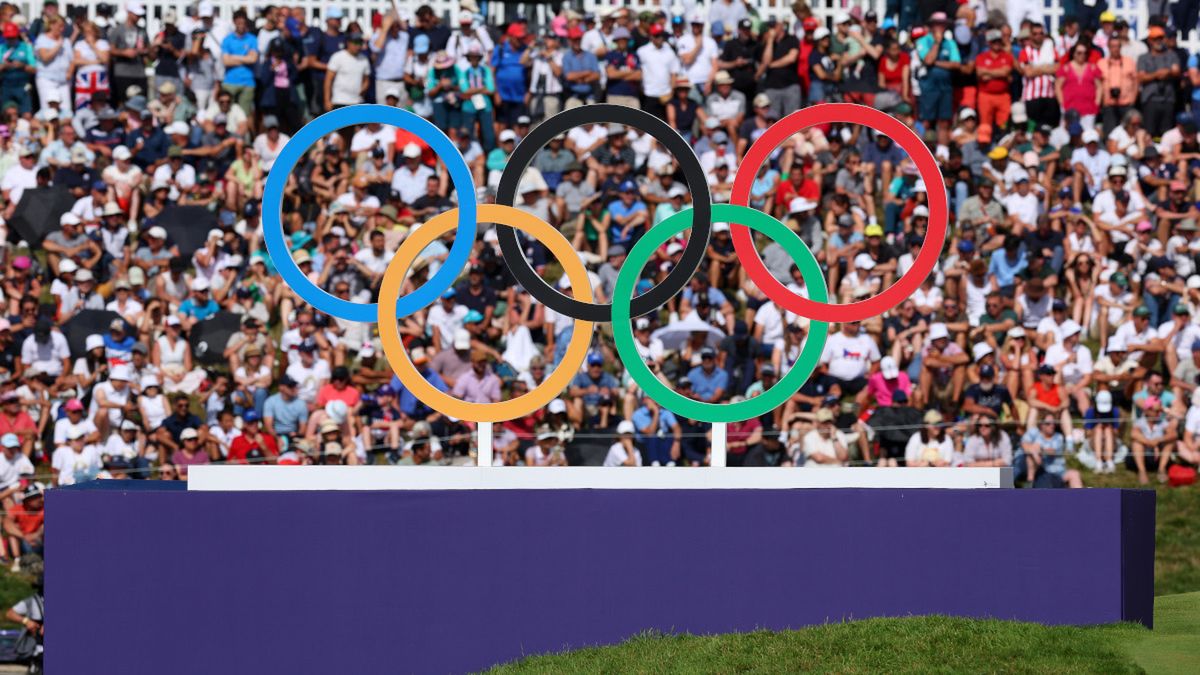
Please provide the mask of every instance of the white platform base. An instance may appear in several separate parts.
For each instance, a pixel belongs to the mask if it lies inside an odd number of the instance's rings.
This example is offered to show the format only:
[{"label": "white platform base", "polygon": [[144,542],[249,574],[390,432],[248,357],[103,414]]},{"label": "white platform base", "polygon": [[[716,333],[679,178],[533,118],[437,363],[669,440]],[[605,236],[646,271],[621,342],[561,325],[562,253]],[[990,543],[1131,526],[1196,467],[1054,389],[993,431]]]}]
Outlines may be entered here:
[{"label": "white platform base", "polygon": [[841,468],[797,469],[775,468],[635,468],[577,467],[542,468],[528,467],[297,466],[219,466],[194,466],[189,469],[188,489],[201,491],[308,490],[464,490],[495,489],[783,489],[806,488],[928,488],[951,489],[1013,488],[1012,468]]}]

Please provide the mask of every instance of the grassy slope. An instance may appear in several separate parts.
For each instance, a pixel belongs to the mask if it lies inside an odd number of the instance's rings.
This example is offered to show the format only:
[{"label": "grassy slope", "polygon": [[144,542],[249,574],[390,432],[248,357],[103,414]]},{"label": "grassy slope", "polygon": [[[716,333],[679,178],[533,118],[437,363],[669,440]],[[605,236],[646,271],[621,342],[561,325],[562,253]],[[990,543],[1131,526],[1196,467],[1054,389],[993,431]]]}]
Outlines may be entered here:
[{"label": "grassy slope", "polygon": [[[1153,487],[1157,488],[1155,591],[1156,595],[1168,595],[1200,591],[1200,529],[1197,525],[1200,514],[1200,484],[1182,488],[1163,487],[1155,483]],[[1099,476],[1083,470],[1085,484],[1090,487],[1108,487],[1137,488],[1136,475],[1120,469],[1115,474]]]},{"label": "grassy slope", "polygon": [[1130,624],[1089,627],[1047,627],[1035,624],[934,617],[869,620],[775,633],[765,632],[705,637],[682,635],[638,637],[620,645],[531,658],[493,669],[494,673],[624,672],[672,673],[711,672],[769,673],[787,671],[846,672],[1130,672],[1171,673],[1193,672],[1200,659],[1200,592],[1157,599],[1155,632]]}]

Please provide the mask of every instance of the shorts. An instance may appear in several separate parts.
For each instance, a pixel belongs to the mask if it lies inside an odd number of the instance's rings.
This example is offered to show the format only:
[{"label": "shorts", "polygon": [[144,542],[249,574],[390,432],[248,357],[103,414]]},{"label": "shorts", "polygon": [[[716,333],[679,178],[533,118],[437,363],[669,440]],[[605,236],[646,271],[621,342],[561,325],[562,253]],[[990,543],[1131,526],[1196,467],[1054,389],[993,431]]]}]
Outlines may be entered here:
[{"label": "shorts", "polygon": [[824,383],[827,389],[835,384],[839,385],[842,391],[842,396],[852,396],[857,394],[866,387],[867,381],[865,377],[859,377],[848,380],[844,380],[833,376],[827,375]]},{"label": "shorts", "polygon": [[922,87],[922,92],[919,98],[919,111],[921,120],[932,121],[950,120],[953,116],[953,90],[947,87],[926,82]]},{"label": "shorts", "polygon": [[[1084,428],[1089,431],[1101,426],[1107,426],[1115,430],[1120,428],[1119,412],[1114,415],[1115,411],[1108,413],[1100,414],[1093,408],[1089,408],[1084,417]],[[1108,421],[1098,422],[1097,419],[1108,419],[1112,417],[1117,417],[1116,421]]]}]

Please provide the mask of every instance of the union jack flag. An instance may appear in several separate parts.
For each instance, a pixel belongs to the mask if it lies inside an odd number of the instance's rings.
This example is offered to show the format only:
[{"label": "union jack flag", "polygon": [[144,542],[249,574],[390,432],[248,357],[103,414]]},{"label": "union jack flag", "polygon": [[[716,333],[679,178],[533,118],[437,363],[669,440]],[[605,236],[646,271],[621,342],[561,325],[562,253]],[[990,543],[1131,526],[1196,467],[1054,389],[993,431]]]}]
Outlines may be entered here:
[{"label": "union jack flag", "polygon": [[88,72],[78,72],[75,77],[75,105],[77,110],[88,106],[93,95],[99,92],[108,92],[110,88],[107,72],[103,70],[95,70]]}]

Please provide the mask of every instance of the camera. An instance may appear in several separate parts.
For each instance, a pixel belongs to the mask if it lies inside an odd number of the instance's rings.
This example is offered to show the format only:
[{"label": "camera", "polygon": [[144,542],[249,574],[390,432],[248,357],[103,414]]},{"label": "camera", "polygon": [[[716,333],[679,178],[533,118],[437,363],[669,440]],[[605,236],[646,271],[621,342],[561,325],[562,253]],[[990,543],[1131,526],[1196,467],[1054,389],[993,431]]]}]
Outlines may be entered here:
[{"label": "camera", "polygon": [[1120,87],[1111,87],[1109,91],[1110,96],[1114,101],[1120,98]]}]

